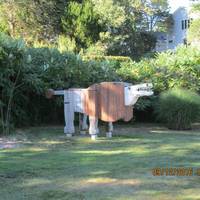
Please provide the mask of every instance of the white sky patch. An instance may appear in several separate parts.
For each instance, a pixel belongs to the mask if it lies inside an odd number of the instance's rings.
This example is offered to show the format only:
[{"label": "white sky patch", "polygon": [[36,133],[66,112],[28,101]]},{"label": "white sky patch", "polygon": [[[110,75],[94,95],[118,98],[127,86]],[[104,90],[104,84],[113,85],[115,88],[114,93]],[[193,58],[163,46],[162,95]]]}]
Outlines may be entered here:
[{"label": "white sky patch", "polygon": [[170,8],[171,8],[170,11],[173,12],[178,8],[181,7],[188,7],[189,5],[189,0],[168,0]]}]

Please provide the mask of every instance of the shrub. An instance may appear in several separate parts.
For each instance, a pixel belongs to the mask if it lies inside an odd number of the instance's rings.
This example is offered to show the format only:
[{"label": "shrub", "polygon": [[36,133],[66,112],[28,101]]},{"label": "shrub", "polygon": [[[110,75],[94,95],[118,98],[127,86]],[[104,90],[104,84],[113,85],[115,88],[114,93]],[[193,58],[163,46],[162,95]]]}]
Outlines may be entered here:
[{"label": "shrub", "polygon": [[191,91],[183,89],[172,89],[165,92],[164,92],[160,95],[159,102],[157,106],[156,112],[158,116],[158,118],[167,124],[168,128],[178,130],[182,130],[191,129],[191,123],[197,121],[200,114],[200,96],[197,94]]},{"label": "shrub", "polygon": [[120,56],[107,56],[101,55],[103,56],[99,55],[91,55],[89,56],[82,56],[83,60],[88,60],[103,61],[109,61],[124,62],[130,62],[132,61],[130,57]]},{"label": "shrub", "polygon": [[[155,58],[148,59],[144,58],[139,62],[131,61],[133,62],[123,62],[120,68],[117,68],[117,72],[123,81],[130,82],[134,84],[144,82],[152,82],[154,86],[154,92],[155,96],[159,95],[162,92],[176,87],[183,88],[195,91],[200,93],[200,52],[198,48],[181,46],[174,51],[175,52],[169,51],[156,54]],[[154,98],[148,98],[143,100],[142,105],[143,106],[142,110],[149,109],[149,107],[153,108],[154,102]],[[140,105],[137,105],[141,103],[140,99],[135,107],[137,110],[141,111]],[[146,106],[146,101],[149,101],[148,106]]]},{"label": "shrub", "polygon": [[[7,36],[0,35],[0,124],[0,130],[8,126],[37,125],[43,123],[63,122],[63,98],[57,98],[53,101],[47,100],[44,95],[47,88],[57,89],[75,87],[87,87],[95,83],[106,81],[121,81],[130,82],[134,84],[144,82],[153,82],[154,86],[154,92],[156,95],[173,87],[183,87],[195,91],[200,92],[200,51],[193,48],[179,47],[176,52],[166,52],[157,54],[155,58],[151,59],[143,59],[139,62],[132,61],[129,57],[115,56],[84,56],[82,59],[81,56],[66,52],[61,52],[57,49],[48,47],[33,48],[29,48],[20,40],[14,40]],[[157,103],[157,96],[147,98],[141,98],[134,107],[136,110],[145,112],[148,109],[152,109],[155,101]],[[13,102],[8,104],[10,98]],[[8,118],[10,122],[5,123]],[[10,112],[9,116],[7,111]]]},{"label": "shrub", "polygon": [[22,40],[14,40],[10,38],[0,34],[0,109],[1,131],[5,133],[9,133],[11,127],[16,124],[25,125],[29,118],[29,112],[26,110],[28,103],[29,105],[32,99],[28,97],[31,93],[38,94],[42,92],[42,83],[40,77],[40,73],[37,73],[37,70],[25,64],[26,62],[26,46]]},{"label": "shrub", "polygon": [[124,80],[135,83],[136,82],[141,82],[149,80],[149,81],[153,82],[155,92],[158,93],[165,91],[171,88],[178,87],[186,88],[195,91],[200,92],[200,52],[198,49],[190,47],[180,47],[174,52],[168,51],[166,52],[158,53],[156,57],[152,59],[143,59],[139,62],[129,62],[123,63],[122,67],[118,69],[118,73],[122,78]]},{"label": "shrub", "polygon": [[72,52],[75,52],[76,50],[76,43],[74,39],[72,39],[69,37],[62,35],[61,34],[58,38],[57,44],[58,48],[59,51],[62,52],[70,52],[68,51]]}]

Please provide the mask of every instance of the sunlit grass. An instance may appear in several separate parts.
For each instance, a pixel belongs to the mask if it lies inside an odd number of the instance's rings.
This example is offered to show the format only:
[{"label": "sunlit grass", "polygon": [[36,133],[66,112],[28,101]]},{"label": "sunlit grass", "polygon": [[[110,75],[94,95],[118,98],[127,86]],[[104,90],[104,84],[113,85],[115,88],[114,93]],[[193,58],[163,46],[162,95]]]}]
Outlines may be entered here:
[{"label": "sunlit grass", "polygon": [[17,138],[16,141],[20,141],[16,149],[4,149],[0,150],[0,200],[21,200],[25,199],[32,200],[107,200],[131,200],[135,199],[148,200],[169,200],[173,199],[180,200],[193,200],[200,199],[199,192],[200,185],[199,176],[184,177],[170,176],[156,177],[151,174],[154,167],[192,167],[196,169],[200,168],[200,130],[175,132],[159,127],[140,127],[133,128],[129,126],[116,126],[115,137],[108,139],[101,137],[95,142],[91,141],[89,137],[76,136],[71,139],[66,138],[62,133],[63,129],[60,127],[54,127],[34,128],[20,131],[17,135],[12,135],[12,138]]}]

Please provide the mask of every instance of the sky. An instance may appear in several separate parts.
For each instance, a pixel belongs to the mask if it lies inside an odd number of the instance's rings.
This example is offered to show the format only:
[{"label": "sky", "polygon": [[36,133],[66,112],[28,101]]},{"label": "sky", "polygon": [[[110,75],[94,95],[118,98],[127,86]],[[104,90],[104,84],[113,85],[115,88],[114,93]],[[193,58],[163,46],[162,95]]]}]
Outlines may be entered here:
[{"label": "sky", "polygon": [[189,0],[168,0],[169,4],[171,8],[171,12],[175,11],[178,7],[185,6],[187,7],[189,4]]}]

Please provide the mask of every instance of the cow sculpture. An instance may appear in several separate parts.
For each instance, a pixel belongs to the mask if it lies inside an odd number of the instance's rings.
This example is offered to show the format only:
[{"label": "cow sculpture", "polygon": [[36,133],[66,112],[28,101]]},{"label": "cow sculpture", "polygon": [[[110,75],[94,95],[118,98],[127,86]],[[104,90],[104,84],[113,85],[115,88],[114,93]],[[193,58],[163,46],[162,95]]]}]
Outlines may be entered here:
[{"label": "cow sculpture", "polygon": [[112,123],[118,120],[123,119],[124,121],[128,121],[132,119],[133,115],[133,106],[137,101],[139,97],[153,95],[152,87],[153,87],[151,83],[146,83],[142,84],[134,85],[128,83],[120,82],[104,82],[97,84],[95,84],[86,89],[78,89],[58,90],[54,90],[50,89],[47,93],[47,98],[50,98],[54,95],[64,95],[64,109],[65,123],[64,132],[67,136],[71,136],[75,132],[74,123],[74,112],[83,113],[83,118],[81,126],[82,130],[86,130],[88,128],[87,121],[87,116],[89,116],[89,133],[94,141],[99,133],[98,124],[98,119],[101,119],[103,121],[108,122],[109,126],[107,134],[107,137],[112,137],[113,127]]}]

